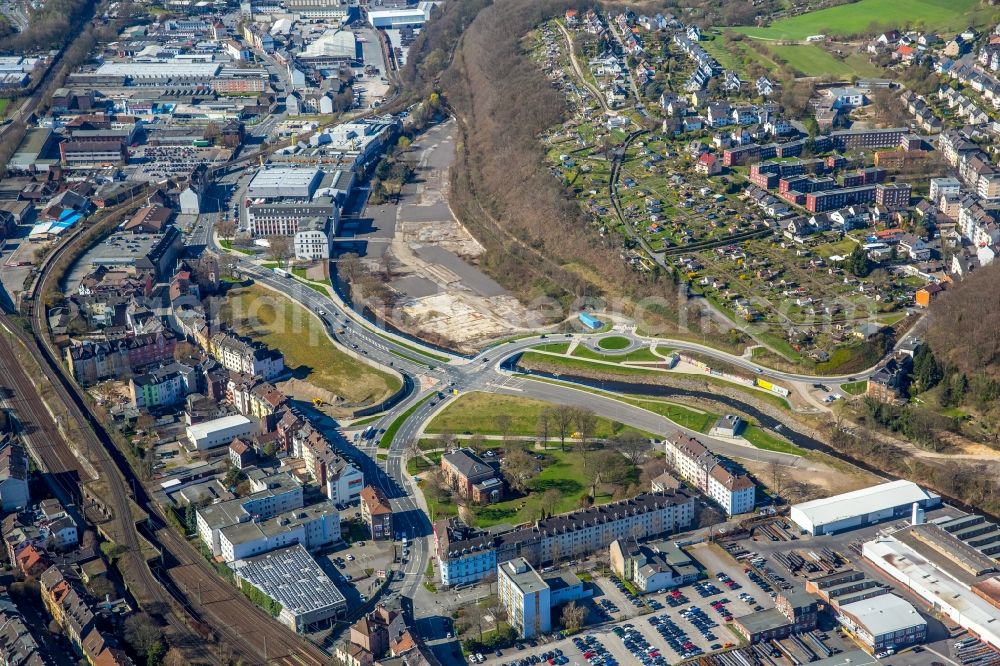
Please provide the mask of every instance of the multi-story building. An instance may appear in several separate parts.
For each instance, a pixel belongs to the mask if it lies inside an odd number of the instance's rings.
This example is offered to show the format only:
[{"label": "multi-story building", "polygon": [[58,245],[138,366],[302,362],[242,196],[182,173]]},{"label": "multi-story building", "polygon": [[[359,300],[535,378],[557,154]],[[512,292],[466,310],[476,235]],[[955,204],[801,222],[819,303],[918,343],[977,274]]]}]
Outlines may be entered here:
[{"label": "multi-story building", "polygon": [[328,499],[338,505],[351,504],[359,498],[364,487],[364,475],[361,469],[345,458],[337,454],[323,434],[307,423],[292,435],[292,455],[302,459],[307,470]]},{"label": "multi-story building", "polygon": [[257,477],[251,476],[250,480],[252,495],[210,505],[197,510],[196,519],[199,536],[212,551],[215,556],[222,555],[221,532],[223,528],[253,520],[264,521],[303,507],[303,488],[290,474],[280,473],[275,475]]},{"label": "multi-story building", "polygon": [[911,185],[902,183],[894,183],[890,184],[880,184],[876,185],[875,199],[876,204],[884,206],[888,208],[902,208],[909,205],[911,194]]},{"label": "multi-story building", "polygon": [[362,491],[360,497],[362,518],[369,526],[371,537],[374,541],[394,538],[393,515],[391,504],[382,491],[375,487],[368,485]]},{"label": "multi-story building", "polygon": [[840,606],[837,609],[837,618],[862,644],[867,652],[877,656],[893,654],[903,648],[924,642],[927,635],[927,622],[912,604],[893,594],[883,594]]},{"label": "multi-story building", "polygon": [[340,540],[341,536],[339,512],[327,501],[307,507],[294,509],[265,520],[251,520],[234,524],[219,530],[219,540],[222,556],[226,562],[233,562],[298,543],[308,550],[315,550],[332,544]]},{"label": "multi-story building", "polygon": [[272,380],[284,372],[284,360],[281,353],[266,346],[246,338],[229,333],[220,332],[212,336],[210,340],[210,353],[227,369],[234,372],[263,377],[268,380]]},{"label": "multi-story building", "polygon": [[518,632],[520,637],[525,639],[551,632],[551,604],[549,587],[526,559],[518,557],[499,565],[497,569],[497,587],[499,600],[507,612],[509,624]]},{"label": "multi-story building", "polygon": [[951,177],[942,177],[940,178],[931,178],[930,182],[928,198],[933,202],[938,202],[945,195],[960,195],[961,183],[957,178]]},{"label": "multi-story building", "polygon": [[247,218],[251,234],[256,237],[279,236],[293,237],[301,230],[309,230],[317,224],[312,221],[317,218],[323,231],[331,230],[334,235],[339,225],[339,209],[331,196],[319,196],[308,202],[290,201],[278,201],[270,203],[255,203],[247,206]]},{"label": "multi-story building", "polygon": [[642,494],[633,498],[542,519],[533,524],[497,534],[472,529],[455,520],[435,525],[436,554],[444,585],[454,585],[478,581],[494,570],[487,565],[505,562],[516,557],[525,557],[534,567],[580,557],[608,547],[613,540],[629,537],[642,539],[687,529],[695,519],[696,499],[693,493],[681,489],[663,492]]},{"label": "multi-story building", "polygon": [[295,258],[305,260],[325,260],[330,258],[331,236],[329,232],[331,225],[329,219],[317,216],[303,218],[299,221],[298,228],[293,237],[293,250]]},{"label": "multi-story building", "polygon": [[285,0],[285,6],[290,13],[294,13],[304,18],[311,19],[316,18],[331,19],[335,21],[343,22],[348,19],[353,9],[356,9],[356,4],[348,0]]},{"label": "multi-story building", "polygon": [[107,378],[119,378],[152,364],[172,361],[176,341],[173,335],[167,332],[129,336],[101,342],[87,341],[67,347],[65,354],[67,363],[76,381],[82,385],[88,385]]},{"label": "multi-story building", "polygon": [[462,497],[478,504],[497,503],[503,496],[503,482],[496,468],[485,462],[470,449],[456,449],[445,454],[441,460],[441,468],[447,485]]},{"label": "multi-story building", "polygon": [[195,371],[191,367],[175,362],[161,367],[150,372],[129,378],[130,401],[138,408],[148,410],[176,404],[183,401],[187,395],[197,389]]},{"label": "multi-story building", "polygon": [[701,571],[695,562],[677,544],[667,541],[650,544],[640,544],[634,537],[612,541],[609,559],[611,568],[619,577],[632,583],[640,592],[648,593],[688,584],[698,579],[701,575]]},{"label": "multi-story building", "polygon": [[734,473],[718,458],[711,453],[700,441],[681,432],[677,431],[665,440],[666,460],[679,474],[685,480],[699,490],[705,493],[725,510],[728,516],[752,511],[755,504],[756,486],[746,473]]},{"label": "multi-story building", "polygon": [[477,582],[493,572],[497,569],[496,537],[491,533],[468,526],[457,518],[439,520],[433,525],[434,537],[434,552],[439,565],[441,581],[444,586],[454,586]]},{"label": "multi-story building", "polygon": [[9,437],[0,440],[0,510],[4,513],[26,508],[30,499],[28,480],[29,466],[27,455],[22,445]]}]

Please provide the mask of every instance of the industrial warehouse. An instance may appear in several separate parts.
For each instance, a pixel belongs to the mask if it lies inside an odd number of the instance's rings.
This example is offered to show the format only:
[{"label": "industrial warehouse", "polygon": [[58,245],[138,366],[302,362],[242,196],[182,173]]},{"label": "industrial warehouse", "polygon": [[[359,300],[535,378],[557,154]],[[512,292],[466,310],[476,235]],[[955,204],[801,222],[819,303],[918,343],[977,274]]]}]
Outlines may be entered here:
[{"label": "industrial warehouse", "polygon": [[914,503],[925,510],[940,506],[941,502],[940,496],[906,480],[898,480],[839,495],[794,505],[791,509],[790,517],[799,528],[814,536],[835,533],[857,528],[908,515]]}]

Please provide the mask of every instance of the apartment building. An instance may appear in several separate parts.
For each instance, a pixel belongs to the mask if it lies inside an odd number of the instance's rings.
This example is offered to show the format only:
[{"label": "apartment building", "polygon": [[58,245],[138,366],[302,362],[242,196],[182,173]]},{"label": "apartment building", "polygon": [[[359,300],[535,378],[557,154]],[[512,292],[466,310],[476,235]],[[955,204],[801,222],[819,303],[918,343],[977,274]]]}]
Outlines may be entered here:
[{"label": "apartment building", "polygon": [[694,494],[682,489],[657,493],[644,493],[633,498],[550,517],[503,533],[495,534],[469,528],[456,520],[435,526],[436,554],[444,585],[453,585],[477,581],[493,570],[487,563],[502,563],[517,557],[525,557],[534,567],[585,556],[608,547],[614,540],[629,537],[641,539],[688,529],[695,517],[696,499]]},{"label": "apartment building", "polygon": [[394,535],[393,520],[393,511],[390,503],[382,491],[375,487],[368,485],[362,491],[360,497],[362,518],[369,526],[371,538],[375,540],[393,539]]},{"label": "apartment building", "polygon": [[29,473],[29,462],[28,457],[23,446],[9,437],[0,439],[0,511],[5,513],[26,508],[30,499],[28,479]]},{"label": "apartment building", "polygon": [[347,459],[336,453],[324,435],[306,422],[292,436],[292,455],[303,460],[314,481],[322,490],[325,496],[336,505],[350,504],[359,499],[364,486],[364,474],[360,469]]},{"label": "apartment building", "polygon": [[211,336],[209,353],[227,369],[234,372],[263,377],[268,380],[272,380],[284,372],[284,359],[280,352],[246,338],[231,333],[221,332]]},{"label": "apartment building", "polygon": [[702,575],[699,567],[679,546],[669,541],[641,545],[635,538],[627,538],[613,541],[609,549],[609,560],[612,571],[621,578],[630,582],[642,593],[649,593],[685,585],[695,581]]},{"label": "apartment building", "polygon": [[221,532],[224,528],[253,520],[264,521],[303,507],[303,488],[289,473],[280,473],[268,476],[251,476],[250,480],[252,495],[210,505],[197,510],[196,519],[199,536],[217,557],[222,554]]},{"label": "apartment building", "polygon": [[130,400],[136,408],[149,410],[172,405],[183,402],[186,396],[197,389],[197,380],[194,368],[175,362],[161,367],[150,372],[129,378]]},{"label": "apartment building", "polygon": [[252,520],[240,522],[220,529],[219,536],[221,554],[226,562],[233,562],[296,544],[300,544],[310,551],[331,545],[341,539],[340,514],[328,501],[306,507],[294,509],[265,520]]},{"label": "apartment building", "polygon": [[700,441],[681,432],[677,431],[665,440],[666,460],[679,474],[683,479],[707,495],[724,509],[729,516],[752,511],[755,504],[756,486],[746,473],[734,473],[718,458],[711,453]]},{"label": "apartment building", "polygon": [[510,625],[515,628],[523,640],[537,635],[550,633],[551,629],[551,604],[549,587],[526,559],[519,557],[499,565],[497,571],[497,587],[499,600],[507,612]]}]

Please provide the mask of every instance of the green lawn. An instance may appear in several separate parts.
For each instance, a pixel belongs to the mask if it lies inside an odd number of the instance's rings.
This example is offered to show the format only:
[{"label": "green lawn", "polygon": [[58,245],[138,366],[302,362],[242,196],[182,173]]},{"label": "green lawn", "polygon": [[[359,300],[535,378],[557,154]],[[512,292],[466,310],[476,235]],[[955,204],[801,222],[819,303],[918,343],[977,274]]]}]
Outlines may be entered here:
[{"label": "green lawn", "polygon": [[880,72],[876,67],[864,61],[858,62],[857,58],[850,62],[839,60],[818,45],[769,45],[769,50],[784,59],[796,70],[809,77],[821,77],[825,76],[842,77],[858,74],[860,76],[877,76]]},{"label": "green lawn", "polygon": [[648,376],[652,374],[658,374],[656,370],[623,366],[612,366],[591,362],[583,358],[553,356],[527,352],[521,357],[521,363],[530,368],[532,363],[544,363],[565,368],[567,372],[575,370],[588,371],[592,372],[596,371],[610,374],[636,376]]},{"label": "green lawn", "polygon": [[644,399],[637,396],[631,396],[628,402],[642,408],[663,416],[684,427],[706,434],[718,418],[717,414],[693,409],[674,403],[663,401]]},{"label": "green lawn", "polygon": [[[503,434],[496,420],[497,415],[505,415],[511,418],[509,435],[532,436],[537,435],[540,413],[554,405],[545,401],[522,397],[476,392],[461,395],[429,423],[425,430],[433,434],[446,432],[459,433],[469,432],[487,435],[499,435]],[[607,438],[616,433],[615,428],[610,420],[598,417],[594,437]],[[550,437],[556,436],[550,426]]]},{"label": "green lawn", "polygon": [[[848,36],[859,34],[870,34],[883,29],[921,25],[925,29],[940,32],[959,30],[972,23],[971,16],[979,4],[978,0],[860,0],[853,3],[807,13],[777,21],[766,28],[746,27],[735,28],[740,32],[758,38],[776,40],[802,40],[811,35]],[[989,13],[976,17],[976,23],[988,19]]]},{"label": "green lawn", "polygon": [[840,387],[845,393],[852,395],[859,395],[865,393],[867,389],[867,381],[864,380],[842,384]]},{"label": "green lawn", "polygon": [[620,350],[625,349],[630,346],[631,342],[628,338],[621,336],[609,336],[600,339],[598,342],[598,346],[602,349],[609,350]]},{"label": "green lawn", "polygon": [[638,349],[624,354],[602,354],[582,345],[578,345],[570,356],[594,360],[608,361],[617,363],[626,362],[652,362],[663,361],[662,358],[654,354],[647,348]]},{"label": "green lawn", "polygon": [[3,117],[5,115],[8,108],[11,100],[7,98],[0,98],[0,117]]},{"label": "green lawn", "polygon": [[390,448],[395,435],[409,417],[425,402],[434,396],[432,392],[411,406],[401,414],[387,427],[380,440],[379,444],[379,448],[386,449]]},{"label": "green lawn", "polygon": [[570,343],[564,342],[558,343],[549,343],[540,345],[532,348],[539,351],[543,351],[560,354],[567,352],[570,346]]},{"label": "green lawn", "polygon": [[804,455],[805,451],[780,437],[772,433],[757,426],[749,425],[744,430],[742,435],[746,440],[757,448],[796,455]]},{"label": "green lawn", "polygon": [[317,319],[303,307],[285,297],[258,285],[231,290],[220,318],[231,323],[238,332],[279,350],[284,354],[286,365],[296,378],[304,380],[333,393],[356,405],[376,403],[386,398],[401,387],[398,379],[348,355],[332,342]]},{"label": "green lawn", "polygon": [[[570,450],[563,452],[556,450],[548,450],[543,453],[544,459],[539,462],[543,470],[530,482],[529,493],[525,496],[486,506],[473,508],[476,518],[475,522],[478,527],[486,527],[501,523],[517,524],[538,519],[541,514],[541,496],[547,489],[556,489],[561,494],[561,499],[554,509],[554,513],[568,512],[578,507],[580,498],[589,493],[583,470],[583,456]],[[605,503],[611,500],[611,495],[598,495],[595,503]]]}]

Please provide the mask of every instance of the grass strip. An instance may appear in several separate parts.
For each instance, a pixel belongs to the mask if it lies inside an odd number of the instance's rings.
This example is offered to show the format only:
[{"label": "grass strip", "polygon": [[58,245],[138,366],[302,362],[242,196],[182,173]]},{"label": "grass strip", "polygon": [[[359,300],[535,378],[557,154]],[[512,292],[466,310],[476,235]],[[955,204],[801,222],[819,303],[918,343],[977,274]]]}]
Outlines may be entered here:
[{"label": "grass strip", "polygon": [[383,435],[379,443],[379,448],[384,449],[390,448],[395,435],[405,422],[423,403],[427,401],[436,394],[431,393],[426,396],[410,407],[392,422]]}]

